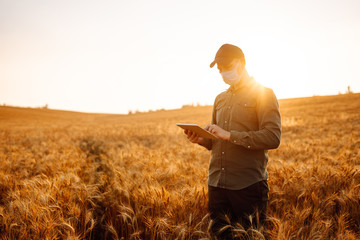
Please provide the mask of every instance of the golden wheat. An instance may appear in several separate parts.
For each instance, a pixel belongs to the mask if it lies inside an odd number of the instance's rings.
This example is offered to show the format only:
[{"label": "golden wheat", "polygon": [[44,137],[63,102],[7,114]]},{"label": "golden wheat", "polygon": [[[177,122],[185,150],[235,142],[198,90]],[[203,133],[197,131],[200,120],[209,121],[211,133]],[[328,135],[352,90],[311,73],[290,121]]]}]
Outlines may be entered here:
[{"label": "golden wheat", "polygon": [[[211,106],[127,115],[89,114],[43,109],[31,109],[7,107],[0,107],[0,239],[210,239],[209,227],[211,223],[207,210],[207,170],[210,153],[202,147],[189,143],[180,129],[175,126],[175,122],[193,122],[204,125],[210,121]],[[245,231],[239,226],[231,226],[239,239],[263,239],[266,233],[270,239],[358,239],[360,235],[360,93],[334,96],[280,100],[283,134],[279,149],[271,151],[268,166],[269,173],[270,199],[268,205],[268,231],[252,229]]]}]

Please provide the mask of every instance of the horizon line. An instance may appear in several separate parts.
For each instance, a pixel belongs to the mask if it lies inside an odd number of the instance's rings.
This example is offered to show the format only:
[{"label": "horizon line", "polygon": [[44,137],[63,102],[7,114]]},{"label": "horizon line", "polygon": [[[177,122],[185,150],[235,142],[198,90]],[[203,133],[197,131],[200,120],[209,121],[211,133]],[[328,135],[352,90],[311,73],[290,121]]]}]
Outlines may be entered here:
[{"label": "horizon line", "polygon": [[[149,113],[163,111],[179,110],[180,109],[194,107],[209,107],[213,105],[211,104],[207,104],[203,105],[199,103],[193,103],[195,102],[191,103],[184,104],[179,108],[164,108],[150,109],[143,111],[138,110],[133,110],[129,109],[127,113],[123,113],[101,112],[89,112],[85,111],[77,110],[64,109],[50,108],[48,104],[46,104],[43,106],[20,106],[3,103],[4,104],[0,104],[0,107],[24,108],[31,109],[42,109],[58,111],[74,112],[78,113],[93,114],[106,114],[125,115],[129,115],[143,113]],[[299,99],[304,98],[320,97],[335,96],[344,95],[355,94],[359,94],[360,92],[351,92],[343,93],[339,92],[338,94],[323,95],[319,95],[315,94],[311,96],[294,97],[290,98],[278,98],[278,101],[283,100]]]}]

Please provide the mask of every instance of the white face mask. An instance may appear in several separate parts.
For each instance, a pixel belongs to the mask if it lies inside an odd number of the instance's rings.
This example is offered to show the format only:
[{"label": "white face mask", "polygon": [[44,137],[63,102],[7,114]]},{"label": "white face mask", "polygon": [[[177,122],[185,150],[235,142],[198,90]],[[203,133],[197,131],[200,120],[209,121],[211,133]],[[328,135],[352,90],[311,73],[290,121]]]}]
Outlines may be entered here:
[{"label": "white face mask", "polygon": [[238,63],[233,69],[225,72],[224,72],[219,73],[221,74],[223,79],[226,84],[233,85],[237,84],[239,82],[242,75],[243,74],[238,74],[237,70],[239,65]]}]

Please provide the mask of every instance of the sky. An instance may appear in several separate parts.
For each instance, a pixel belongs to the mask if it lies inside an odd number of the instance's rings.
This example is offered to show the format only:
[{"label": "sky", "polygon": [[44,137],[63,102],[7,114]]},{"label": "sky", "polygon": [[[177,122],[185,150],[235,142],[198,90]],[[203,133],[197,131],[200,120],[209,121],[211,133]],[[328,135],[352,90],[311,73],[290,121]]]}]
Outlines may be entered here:
[{"label": "sky", "polygon": [[217,94],[228,88],[217,69],[209,66],[221,44],[228,43],[239,46],[245,54],[247,71],[262,85],[272,88],[279,99],[345,93],[349,85],[353,92],[360,92],[360,0],[303,0],[299,1],[277,0],[218,0],[125,0],[60,0],[0,0],[0,104],[25,107],[41,107],[47,104],[49,108],[86,112],[111,113],[127,113],[131,111],[142,111],[179,108],[189,104],[212,105]]}]

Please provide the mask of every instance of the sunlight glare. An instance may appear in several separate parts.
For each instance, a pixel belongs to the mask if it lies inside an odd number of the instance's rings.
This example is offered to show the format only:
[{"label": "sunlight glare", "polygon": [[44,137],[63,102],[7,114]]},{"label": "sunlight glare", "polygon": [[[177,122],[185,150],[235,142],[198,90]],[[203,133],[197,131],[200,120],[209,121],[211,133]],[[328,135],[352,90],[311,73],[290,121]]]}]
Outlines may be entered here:
[{"label": "sunlight glare", "polygon": [[274,36],[263,36],[260,38],[267,38],[265,46],[264,41],[260,40],[256,42],[253,41],[243,49],[246,58],[248,71],[250,75],[255,77],[256,80],[264,86],[272,88],[277,95],[278,98],[289,98],[312,94],[308,91],[309,87],[309,83],[307,61],[306,56],[300,47],[286,41],[286,39],[280,42],[279,39]]}]

